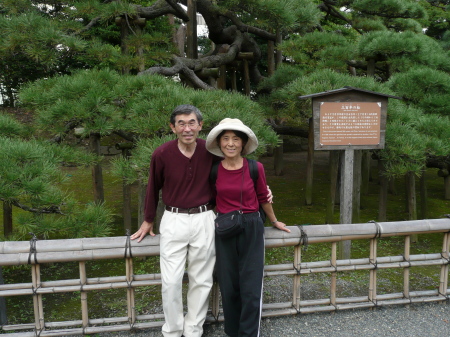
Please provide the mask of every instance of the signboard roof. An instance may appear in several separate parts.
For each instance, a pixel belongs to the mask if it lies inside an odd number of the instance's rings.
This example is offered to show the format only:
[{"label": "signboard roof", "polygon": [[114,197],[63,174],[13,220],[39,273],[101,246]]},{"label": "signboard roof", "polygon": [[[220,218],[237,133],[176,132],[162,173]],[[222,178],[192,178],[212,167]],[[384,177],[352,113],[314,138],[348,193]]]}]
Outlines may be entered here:
[{"label": "signboard roof", "polygon": [[338,89],[331,90],[319,93],[311,94],[297,97],[300,99],[304,99],[316,97],[329,95],[348,91],[358,91],[371,94],[385,97],[398,99],[402,99],[401,97],[385,94],[368,90],[353,87],[349,86],[345,86],[345,87]]}]

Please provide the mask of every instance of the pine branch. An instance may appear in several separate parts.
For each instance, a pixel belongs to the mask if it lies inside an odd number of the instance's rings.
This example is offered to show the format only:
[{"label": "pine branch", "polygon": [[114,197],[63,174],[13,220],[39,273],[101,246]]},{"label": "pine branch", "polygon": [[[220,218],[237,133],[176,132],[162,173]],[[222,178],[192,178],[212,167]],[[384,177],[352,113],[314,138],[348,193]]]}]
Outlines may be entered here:
[{"label": "pine branch", "polygon": [[353,22],[346,17],[338,10],[334,7],[333,8],[334,1],[325,1],[317,7],[330,15],[331,15],[346,22],[347,23],[355,30],[360,34],[361,34],[362,36],[363,32],[353,26]]},{"label": "pine branch", "polygon": [[229,46],[228,50],[224,53],[216,55],[212,55],[198,59],[192,59],[175,56],[173,58],[173,67],[164,67],[158,66],[149,68],[137,74],[139,75],[152,74],[159,74],[165,76],[174,76],[180,73],[187,77],[197,88],[201,88],[205,90],[215,90],[215,88],[204,82],[194,73],[205,68],[213,68],[230,63],[235,60],[241,48],[244,38],[242,33],[238,32],[235,37],[233,44]]},{"label": "pine branch", "polygon": [[183,74],[189,80],[198,88],[206,90],[215,90],[215,88],[202,81],[195,73],[191,68],[191,67],[198,70],[203,69],[204,66],[196,67],[192,64],[198,63],[199,60],[196,60],[179,57],[173,57],[174,65],[171,67],[163,67],[159,66],[150,68],[139,73],[137,75],[154,74],[159,74],[165,76],[174,76],[178,74]]},{"label": "pine branch", "polygon": [[54,205],[39,209],[37,208],[33,208],[20,203],[18,200],[5,200],[4,198],[0,198],[1,201],[6,202],[17,207],[21,208],[21,209],[32,213],[43,214],[57,214],[66,215],[61,211],[60,206]]},{"label": "pine branch", "polygon": [[119,136],[128,141],[130,141],[134,143],[136,140],[136,136],[131,133],[120,130],[115,130],[117,131],[113,131],[113,133]]},{"label": "pine branch", "polygon": [[230,20],[242,33],[251,33],[267,40],[276,42],[276,34],[270,33],[262,29],[261,29],[245,24],[239,19],[231,11],[227,11],[223,16],[224,16]]},{"label": "pine branch", "polygon": [[140,17],[148,19],[154,19],[163,15],[172,14],[176,16],[184,21],[189,21],[189,17],[185,11],[176,1],[172,0],[159,0],[149,7],[136,6],[137,12]]},{"label": "pine branch", "polygon": [[83,33],[89,30],[99,21],[100,21],[101,17],[97,17],[93,19],[88,23],[88,24],[79,31],[71,35],[73,35],[75,36]]},{"label": "pine branch", "polygon": [[68,133],[79,125],[81,124],[81,120],[72,120],[66,124],[64,132],[55,136],[51,139],[50,138],[50,142],[59,143],[61,143],[65,137]]},{"label": "pine branch", "polygon": [[189,18],[186,12],[176,1],[172,0],[165,0],[176,12],[177,17],[178,17],[184,21],[187,22],[189,21]]}]

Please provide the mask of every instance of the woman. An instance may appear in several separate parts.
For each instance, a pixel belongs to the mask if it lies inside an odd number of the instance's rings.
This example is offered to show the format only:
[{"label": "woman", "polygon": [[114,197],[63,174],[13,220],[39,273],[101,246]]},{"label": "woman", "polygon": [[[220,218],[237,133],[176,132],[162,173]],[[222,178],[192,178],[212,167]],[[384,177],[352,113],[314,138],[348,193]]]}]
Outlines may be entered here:
[{"label": "woman", "polygon": [[263,165],[258,162],[258,179],[255,184],[250,175],[247,158],[242,157],[255,151],[258,146],[258,141],[252,130],[246,126],[238,119],[225,118],[209,134],[206,141],[206,148],[213,154],[225,157],[218,166],[217,179],[215,185],[217,193],[216,200],[216,211],[220,214],[242,209],[243,226],[244,230],[234,237],[223,239],[216,234],[216,269],[222,297],[222,302],[225,320],[225,333],[230,336],[259,336],[260,321],[262,305],[262,294],[264,259],[264,225],[259,212],[260,203],[272,225],[278,229],[290,232],[284,223],[277,220],[271,205],[267,199],[268,193]]}]

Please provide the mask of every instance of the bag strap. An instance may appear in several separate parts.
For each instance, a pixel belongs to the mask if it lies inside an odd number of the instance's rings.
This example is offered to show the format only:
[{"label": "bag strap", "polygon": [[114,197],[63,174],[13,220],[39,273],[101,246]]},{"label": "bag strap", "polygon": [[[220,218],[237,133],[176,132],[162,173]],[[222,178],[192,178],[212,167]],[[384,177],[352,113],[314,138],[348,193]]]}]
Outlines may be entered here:
[{"label": "bag strap", "polygon": [[[242,174],[241,188],[240,197],[240,213],[244,213],[242,211],[242,207],[243,191],[244,175],[244,169],[243,167]],[[244,160],[244,164],[245,166],[245,162]]]},{"label": "bag strap", "polygon": [[[255,186],[259,177],[259,173],[256,160],[246,158],[249,164],[249,167],[250,175],[253,181]],[[211,168],[210,174],[209,177],[210,182],[214,185],[217,179],[218,169],[219,163],[221,162],[217,161],[219,162],[214,162]]]},{"label": "bag strap", "polygon": [[216,161],[218,162],[214,162],[211,168],[210,174],[209,177],[210,183],[213,185],[215,185],[216,179],[217,181],[218,168],[220,161]]},{"label": "bag strap", "polygon": [[250,175],[253,181],[255,186],[255,191],[256,189],[256,187],[257,181],[259,177],[259,173],[257,165],[257,161],[252,159],[247,159],[249,166]]}]

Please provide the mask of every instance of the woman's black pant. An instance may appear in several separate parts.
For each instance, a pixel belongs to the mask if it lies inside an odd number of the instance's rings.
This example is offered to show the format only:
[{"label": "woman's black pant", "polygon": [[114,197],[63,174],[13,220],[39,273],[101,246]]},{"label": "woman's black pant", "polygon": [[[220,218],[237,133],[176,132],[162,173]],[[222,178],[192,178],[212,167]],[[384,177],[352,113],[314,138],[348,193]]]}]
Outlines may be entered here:
[{"label": "woman's black pant", "polygon": [[216,234],[216,269],[221,293],[225,322],[225,333],[233,337],[250,336],[254,337],[259,336],[260,322],[262,306],[262,295],[264,260],[264,226],[258,212],[243,214],[243,232],[234,237],[226,239],[220,239]]}]

